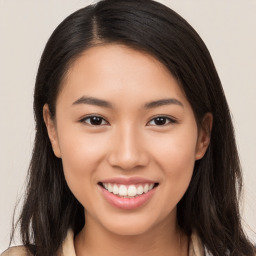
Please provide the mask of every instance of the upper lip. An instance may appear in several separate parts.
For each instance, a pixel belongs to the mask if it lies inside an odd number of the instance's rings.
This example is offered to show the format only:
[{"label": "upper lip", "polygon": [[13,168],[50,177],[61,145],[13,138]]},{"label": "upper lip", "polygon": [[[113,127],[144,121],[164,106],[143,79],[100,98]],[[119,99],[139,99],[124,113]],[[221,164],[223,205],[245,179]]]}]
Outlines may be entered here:
[{"label": "upper lip", "polygon": [[100,181],[102,183],[107,183],[122,184],[126,185],[137,184],[145,183],[147,184],[156,183],[158,182],[148,179],[146,179],[142,177],[135,176],[133,177],[119,177],[111,178]]}]

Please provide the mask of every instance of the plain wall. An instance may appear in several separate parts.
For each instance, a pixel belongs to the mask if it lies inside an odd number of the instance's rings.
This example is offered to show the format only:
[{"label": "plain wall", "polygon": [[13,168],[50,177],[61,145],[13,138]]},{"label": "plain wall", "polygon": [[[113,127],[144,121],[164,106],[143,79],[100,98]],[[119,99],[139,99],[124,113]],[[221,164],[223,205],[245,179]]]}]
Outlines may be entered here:
[{"label": "plain wall", "polygon": [[[7,248],[8,244],[14,207],[18,199],[22,199],[22,194],[32,149],[34,134],[34,128],[32,107],[33,89],[40,56],[47,40],[54,29],[65,17],[74,11],[96,1],[60,0],[0,0],[0,231],[0,252]],[[256,188],[255,184],[256,178],[255,158],[256,153],[256,68],[256,1],[217,0],[213,1],[207,0],[167,0],[161,1],[183,16],[197,31],[203,39],[211,53],[223,85],[232,113],[242,165],[244,172],[244,197],[242,210],[243,214],[243,222],[251,238],[256,242],[256,236],[252,230],[256,231]]]}]

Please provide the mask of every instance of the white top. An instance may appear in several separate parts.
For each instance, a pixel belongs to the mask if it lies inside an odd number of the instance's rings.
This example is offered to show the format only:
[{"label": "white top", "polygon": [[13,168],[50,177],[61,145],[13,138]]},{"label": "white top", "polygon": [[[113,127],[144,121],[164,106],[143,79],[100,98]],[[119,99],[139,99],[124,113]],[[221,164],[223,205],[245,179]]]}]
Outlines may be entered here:
[{"label": "white top", "polygon": [[[66,237],[61,247],[58,252],[58,256],[76,256],[74,245],[74,235],[73,230],[69,229]],[[200,239],[196,233],[192,233],[189,246],[189,256],[210,256],[204,249],[204,248]],[[27,250],[25,246],[16,246],[8,249],[0,255],[3,256],[32,256]]]}]

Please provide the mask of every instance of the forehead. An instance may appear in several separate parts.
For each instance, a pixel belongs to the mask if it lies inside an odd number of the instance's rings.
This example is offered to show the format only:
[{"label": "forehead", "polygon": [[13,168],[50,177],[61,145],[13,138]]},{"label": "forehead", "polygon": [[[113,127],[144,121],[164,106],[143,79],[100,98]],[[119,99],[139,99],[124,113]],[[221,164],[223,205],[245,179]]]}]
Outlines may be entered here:
[{"label": "forehead", "polygon": [[162,98],[168,96],[174,96],[180,98],[185,99],[184,93],[177,81],[163,64],[151,55],[142,51],[136,50],[123,45],[115,44],[107,44],[105,45],[96,46],[84,51],[72,64],[67,73],[60,96],[74,100],[84,95],[96,96],[100,98],[110,98],[113,96],[122,97],[123,100],[127,98],[131,101],[131,99],[142,99],[147,96],[151,98]]}]

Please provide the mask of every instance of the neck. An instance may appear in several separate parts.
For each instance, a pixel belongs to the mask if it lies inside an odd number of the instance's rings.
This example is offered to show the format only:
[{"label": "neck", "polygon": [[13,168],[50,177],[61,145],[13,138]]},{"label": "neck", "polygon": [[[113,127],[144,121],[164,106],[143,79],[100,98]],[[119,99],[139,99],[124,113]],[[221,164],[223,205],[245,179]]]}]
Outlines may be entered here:
[{"label": "neck", "polygon": [[106,229],[96,224],[87,217],[86,220],[86,225],[79,234],[75,237],[75,248],[77,256],[94,256],[98,255],[105,256],[126,256],[130,255],[151,256],[159,255],[164,256],[174,255],[177,256],[188,256],[188,239],[185,234],[183,234],[176,223],[170,218],[161,223],[142,234],[136,235],[121,235],[115,234]]}]

